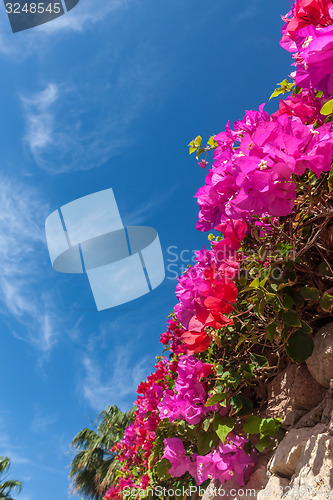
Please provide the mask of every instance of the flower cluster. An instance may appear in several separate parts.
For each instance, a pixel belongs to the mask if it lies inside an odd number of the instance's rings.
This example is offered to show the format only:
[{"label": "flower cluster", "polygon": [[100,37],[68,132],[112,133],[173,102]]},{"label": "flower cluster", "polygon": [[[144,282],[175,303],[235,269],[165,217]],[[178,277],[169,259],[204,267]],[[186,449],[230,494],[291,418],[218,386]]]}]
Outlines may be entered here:
[{"label": "flower cluster", "polygon": [[[257,366],[261,369],[269,364],[263,352],[277,331],[288,348],[291,359],[301,362],[311,355],[310,327],[298,314],[294,306],[297,301],[304,306],[304,300],[318,302],[319,291],[303,284],[301,291],[293,289],[296,273],[288,280],[288,295],[280,285],[259,274],[271,265],[269,258],[258,255],[259,278],[242,281],[238,278],[242,259],[240,251],[256,248],[258,238],[273,240],[276,229],[294,209],[297,196],[301,193],[303,204],[306,195],[301,185],[307,182],[305,173],[311,172],[311,179],[331,170],[333,151],[333,121],[324,117],[319,111],[333,94],[333,0],[296,0],[290,12],[285,17],[281,45],[292,53],[297,67],[292,77],[297,86],[291,96],[281,100],[278,111],[272,115],[265,112],[263,104],[258,111],[246,111],[244,118],[230,126],[210,140],[206,149],[194,140],[191,147],[199,150],[198,156],[214,148],[214,161],[203,185],[196,194],[200,210],[197,229],[204,232],[213,228],[222,234],[211,242],[211,249],[196,251],[196,264],[179,277],[175,293],[179,301],[160,341],[170,352],[169,361],[162,359],[155,365],[155,372],[139,385],[134,422],[126,429],[123,440],[112,448],[121,466],[116,483],[106,493],[105,499],[120,499],[123,488],[146,488],[158,480],[168,480],[169,476],[200,485],[211,478],[223,483],[232,479],[243,486],[252,472],[257,460],[256,449],[262,451],[278,427],[274,419],[261,419],[255,413],[244,422],[243,417],[251,414],[252,396],[241,390],[254,375]],[[293,335],[304,340],[306,356],[301,357],[290,341]],[[320,305],[324,311],[330,309],[333,298],[330,294]],[[260,318],[261,345],[252,317],[256,315]],[[287,220],[292,230],[299,218]],[[282,253],[288,251],[288,242],[280,245]],[[250,300],[244,300],[244,290],[250,290]],[[268,305],[270,321],[265,320],[266,301]],[[208,164],[205,158],[198,163],[203,168]],[[244,341],[245,346],[241,357],[238,350]],[[233,363],[228,364],[231,351],[234,355]],[[314,179],[318,184],[314,192],[321,186],[321,179]],[[242,313],[233,309],[244,305]]]},{"label": "flower cluster", "polygon": [[326,96],[323,95],[319,97],[315,95],[314,91],[305,89],[302,89],[300,92],[285,99],[281,99],[278,111],[272,114],[272,117],[277,117],[284,114],[297,118],[305,125],[316,123],[323,126],[325,117],[319,113],[323,105],[326,100]]},{"label": "flower cluster", "polygon": [[331,0],[296,0],[291,11],[284,18],[286,23],[282,30],[282,34],[281,45],[287,50],[294,53],[295,63],[297,67],[296,72],[296,82],[297,86],[306,89],[321,91],[333,97],[333,75],[331,70],[333,62],[333,4]]},{"label": "flower cluster", "polygon": [[234,478],[239,485],[243,486],[251,474],[257,461],[257,455],[254,453],[247,454],[244,450],[244,445],[249,441],[244,438],[233,433],[230,433],[225,443],[220,442],[219,445],[206,455],[202,456],[195,454],[191,456],[186,455],[183,443],[179,438],[173,438],[165,439],[165,452],[163,457],[168,459],[172,466],[169,472],[175,477],[181,476],[187,471],[195,478],[196,484],[200,485],[207,479],[219,480],[223,485],[225,481]]},{"label": "flower cluster", "polygon": [[308,169],[317,175],[330,170],[333,151],[333,123],[325,124],[315,130],[310,126],[303,124],[301,120],[287,114],[283,114],[277,117],[268,115],[260,108],[259,112],[247,112],[243,121],[234,124],[234,132],[227,123],[226,130],[215,137],[218,145],[214,153],[214,164],[206,178],[206,183],[197,193],[198,203],[200,208],[199,219],[197,226],[199,230],[206,231],[229,219],[250,219],[254,215],[283,216],[288,215],[294,207],[296,195],[293,175],[301,175]]},{"label": "flower cluster", "polygon": [[[117,460],[124,463],[121,469],[122,474],[116,487],[112,487],[107,493],[105,499],[112,499],[121,498],[121,491],[126,488],[130,488],[135,487],[145,489],[149,483],[149,476],[145,473],[148,469],[148,462],[156,435],[156,430],[160,421],[159,414],[157,408],[167,386],[165,381],[168,374],[171,378],[170,370],[176,370],[177,362],[169,365],[166,360],[162,359],[155,366],[155,372],[149,375],[146,381],[140,383],[137,390],[139,395],[135,402],[138,408],[134,413],[135,419],[126,429],[124,437],[121,443],[115,444],[111,451],[117,453]],[[140,481],[136,483],[133,476],[132,471],[134,467],[141,471],[141,477]]]},{"label": "flower cluster", "polygon": [[244,221],[228,222],[219,228],[224,231],[224,238],[219,242],[214,243],[212,250],[203,250],[196,252],[196,263],[193,267],[188,269],[184,275],[180,277],[175,291],[179,302],[175,307],[175,313],[182,326],[187,330],[182,334],[182,338],[187,345],[189,354],[203,352],[209,347],[211,339],[206,332],[207,326],[216,329],[233,324],[233,320],[226,315],[232,314],[233,306],[237,299],[237,288],[233,280],[237,274],[239,263],[238,251],[241,244],[241,240],[245,237],[247,226]]},{"label": "flower cluster", "polygon": [[295,40],[299,31],[303,28],[312,25],[318,27],[325,27],[332,24],[333,12],[333,4],[331,0],[296,0],[288,14],[282,17],[286,24],[282,27],[282,34],[281,45],[286,49],[293,52],[296,47]]},{"label": "flower cluster", "polygon": [[221,415],[226,415],[230,409],[226,406],[222,407],[218,404],[213,406],[205,406],[207,391],[204,383],[199,379],[208,377],[212,372],[212,365],[203,363],[193,356],[180,356],[177,371],[177,378],[173,390],[166,390],[163,400],[158,405],[161,419],[169,419],[170,421],[179,420],[184,420],[190,424],[198,424],[205,415],[211,411],[219,411]]},{"label": "flower cluster", "polygon": [[163,345],[168,346],[169,351],[175,354],[186,354],[188,351],[188,345],[184,342],[183,338],[182,338],[186,331],[181,326],[178,321],[172,320],[167,320],[168,326],[166,332],[162,333],[160,337],[160,341]]}]

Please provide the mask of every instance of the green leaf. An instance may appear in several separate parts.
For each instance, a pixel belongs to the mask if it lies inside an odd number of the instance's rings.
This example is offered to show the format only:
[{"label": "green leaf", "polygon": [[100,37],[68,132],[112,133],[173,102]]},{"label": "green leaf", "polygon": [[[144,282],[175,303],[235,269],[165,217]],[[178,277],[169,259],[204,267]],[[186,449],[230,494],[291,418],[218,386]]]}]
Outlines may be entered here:
[{"label": "green leaf", "polygon": [[325,311],[330,312],[331,312],[333,305],[333,296],[327,293],[325,293],[321,298],[319,303],[321,308]]},{"label": "green leaf", "polygon": [[223,376],[223,375],[225,372],[224,368],[222,367],[224,366],[218,365],[216,368],[216,375],[219,376]]},{"label": "green leaf", "polygon": [[326,116],[332,114],[333,112],[333,99],[332,99],[325,103],[320,112],[322,114]]},{"label": "green leaf", "polygon": [[276,422],[276,420],[272,418],[267,418],[269,419],[262,419],[262,420],[259,427],[261,437],[268,436],[266,435],[273,436],[277,433],[281,426],[280,422]]},{"label": "green leaf", "polygon": [[285,295],[282,302],[283,308],[287,310],[292,309],[294,302],[293,298],[289,295]]},{"label": "green leaf", "polygon": [[303,307],[304,303],[304,297],[298,291],[292,290],[291,289],[291,294],[295,304],[296,308],[297,309]]},{"label": "green leaf", "polygon": [[156,472],[159,478],[162,479],[166,479],[170,477],[169,471],[171,468],[171,464],[168,459],[165,458],[161,460],[156,464]]},{"label": "green leaf", "polygon": [[206,151],[205,148],[204,149],[201,145],[197,150],[196,159],[199,159],[200,155]]},{"label": "green leaf", "polygon": [[301,363],[311,356],[314,346],[313,339],[306,333],[301,329],[297,329],[290,337],[287,344],[286,351],[289,357],[294,361],[298,363]]},{"label": "green leaf", "polygon": [[260,452],[261,452],[269,446],[271,441],[270,442],[270,438],[267,436],[266,436],[262,438],[255,444],[255,448]]},{"label": "green leaf", "polygon": [[222,376],[221,379],[227,384],[235,389],[236,389],[241,381],[241,376],[237,373],[233,371],[235,370],[230,369],[229,371],[225,371]]},{"label": "green leaf", "polygon": [[253,403],[251,399],[244,396],[239,396],[239,397],[242,401],[242,408],[237,412],[237,416],[242,416],[249,415],[253,410]]},{"label": "green leaf", "polygon": [[201,136],[197,136],[194,140],[189,143],[190,153],[191,154],[197,150],[201,145],[202,138]]},{"label": "green leaf", "polygon": [[323,96],[323,91],[318,91],[315,95],[315,97],[320,98]]},{"label": "green leaf", "polygon": [[276,331],[278,324],[274,321],[268,325],[266,329],[268,341],[273,342],[276,332]]},{"label": "green leaf", "polygon": [[237,395],[230,397],[228,401],[230,405],[234,411],[234,413],[238,413],[243,407],[243,401],[241,396]]},{"label": "green leaf", "polygon": [[319,291],[317,288],[305,287],[301,289],[301,295],[305,298],[303,299],[307,299],[315,301],[319,298]]},{"label": "green leaf", "polygon": [[259,278],[255,278],[251,283],[249,286],[252,288],[256,289],[259,288],[260,281]]},{"label": "green leaf", "polygon": [[277,85],[279,85],[280,86],[276,89],[275,89],[270,98],[270,99],[281,94],[284,94],[289,92],[293,89],[294,85],[291,81],[290,83],[287,79],[285,79]]},{"label": "green leaf", "polygon": [[253,353],[250,353],[251,362],[257,367],[263,367],[268,365],[267,357]]},{"label": "green leaf", "polygon": [[268,272],[267,275],[260,281],[259,286],[262,288],[264,288],[265,285],[269,277],[269,276]]},{"label": "green leaf", "polygon": [[217,393],[210,397],[205,404],[206,407],[212,406],[216,404],[221,402],[221,401],[225,400],[226,396],[226,393]]},{"label": "green leaf", "polygon": [[279,95],[284,93],[282,89],[280,88],[278,88],[274,90],[269,99],[270,100],[275,97]]},{"label": "green leaf", "polygon": [[253,415],[249,415],[247,421],[243,426],[244,431],[249,434],[259,434],[260,432],[260,425],[262,420],[260,417]]},{"label": "green leaf", "polygon": [[305,321],[301,320],[301,325],[302,325],[300,329],[303,332],[309,334],[313,331],[312,330],[311,326],[307,323]]},{"label": "green leaf", "polygon": [[218,142],[214,140],[214,137],[216,136],[212,136],[212,138],[211,136],[207,143],[211,148],[215,148],[218,147]]},{"label": "green leaf", "polygon": [[233,429],[235,425],[235,423],[232,417],[223,417],[220,415],[216,414],[213,421],[213,427],[216,433],[224,445],[227,436]]},{"label": "green leaf", "polygon": [[301,325],[300,319],[297,312],[294,310],[289,310],[285,312],[282,315],[284,323],[289,326],[297,327]]},{"label": "green leaf", "polygon": [[318,267],[318,271],[322,274],[326,276],[332,276],[332,272],[331,271],[325,262],[322,262]]},{"label": "green leaf", "polygon": [[207,432],[211,422],[210,418],[208,418],[204,420],[203,423],[203,428],[205,432]]},{"label": "green leaf", "polygon": [[207,432],[200,435],[197,441],[197,446],[199,455],[205,455],[210,452],[214,445],[215,444],[214,439],[214,434],[212,433],[207,433]]}]

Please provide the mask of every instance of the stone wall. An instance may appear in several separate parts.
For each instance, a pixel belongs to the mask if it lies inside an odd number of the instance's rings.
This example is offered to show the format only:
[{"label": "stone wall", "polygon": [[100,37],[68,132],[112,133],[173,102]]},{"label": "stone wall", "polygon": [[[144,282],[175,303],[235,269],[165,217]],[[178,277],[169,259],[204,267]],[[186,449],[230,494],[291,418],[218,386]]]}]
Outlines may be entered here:
[{"label": "stone wall", "polygon": [[211,490],[207,489],[203,500],[234,499],[280,500],[284,499],[321,500],[327,499],[333,500],[333,322],[321,329],[314,337],[315,348],[312,356],[302,365],[291,364],[268,385],[268,400],[266,416],[284,418],[283,429],[279,432],[274,448],[261,455],[255,471],[248,483],[242,488],[230,482],[225,484],[218,495],[217,490],[222,485],[211,485]]}]

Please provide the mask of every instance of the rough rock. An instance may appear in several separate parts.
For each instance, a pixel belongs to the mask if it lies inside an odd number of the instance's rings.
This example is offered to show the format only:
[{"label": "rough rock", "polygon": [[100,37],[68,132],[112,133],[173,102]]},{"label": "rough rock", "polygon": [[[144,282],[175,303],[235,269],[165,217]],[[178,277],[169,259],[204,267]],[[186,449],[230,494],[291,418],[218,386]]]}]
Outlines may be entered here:
[{"label": "rough rock", "polygon": [[318,405],[321,401],[325,390],[311,375],[305,364],[300,365],[292,364],[276,376],[268,386],[268,403],[266,415],[273,418],[282,417],[288,418],[289,412],[294,412],[289,418],[288,427],[294,424],[306,411],[311,409]]},{"label": "rough rock", "polygon": [[330,381],[333,377],[333,323],[326,325],[317,332],[314,338],[314,350],[312,356],[307,359],[306,362],[308,368],[313,377],[318,383],[327,388],[329,387]]},{"label": "rough rock", "polygon": [[269,480],[266,486],[263,490],[259,491],[256,498],[259,500],[281,500],[281,492],[284,492],[288,488],[289,482],[287,479],[274,475],[272,475]]},{"label": "rough rock", "polygon": [[326,432],[313,435],[306,443],[301,458],[296,468],[294,477],[290,484],[290,494],[285,496],[288,498],[293,492],[299,492],[299,497],[303,500],[311,500],[314,498],[333,498],[333,437]]},{"label": "rough rock", "polygon": [[333,383],[332,386],[326,393],[321,403],[311,410],[306,414],[300,418],[294,428],[310,427],[314,427],[316,424],[321,423],[329,426],[329,428],[333,430],[333,392]]},{"label": "rough rock", "polygon": [[289,431],[279,445],[270,462],[269,467],[270,472],[290,479],[303,459],[304,451],[309,440],[315,435],[325,432],[326,428],[325,424],[319,424],[313,428],[293,429]]}]

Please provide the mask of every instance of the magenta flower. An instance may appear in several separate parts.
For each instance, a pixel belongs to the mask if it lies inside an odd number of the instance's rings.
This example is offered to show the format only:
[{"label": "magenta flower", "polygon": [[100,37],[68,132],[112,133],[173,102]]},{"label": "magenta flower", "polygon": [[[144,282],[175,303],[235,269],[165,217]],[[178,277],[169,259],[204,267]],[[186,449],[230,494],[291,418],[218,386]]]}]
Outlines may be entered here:
[{"label": "magenta flower", "polygon": [[191,463],[190,458],[185,455],[185,451],[184,446],[182,442],[179,438],[168,438],[164,440],[165,451],[162,458],[167,458],[172,466],[168,472],[175,477],[179,477],[189,470]]},{"label": "magenta flower", "polygon": [[[234,124],[239,137],[232,146],[229,131],[216,137],[220,143],[214,154],[215,161],[206,178],[206,183],[196,194],[200,209],[197,229],[202,230],[209,230],[212,226],[219,229],[229,220],[251,219],[255,216],[284,216],[289,214],[294,206],[296,195],[292,174],[301,175],[308,169],[319,175],[322,171],[329,171],[332,159],[333,126],[329,123],[315,130],[303,123],[301,119],[286,114],[270,117],[262,112],[251,115],[248,111],[245,120]],[[221,244],[231,249],[233,239],[231,235]]]},{"label": "magenta flower", "polygon": [[171,422],[178,419],[182,419],[183,414],[182,409],[178,401],[176,396],[174,395],[173,391],[167,391],[162,401],[158,405],[157,407],[160,414],[160,419],[170,419]]},{"label": "magenta flower", "polygon": [[297,32],[295,39],[299,56],[299,63],[297,67],[296,78],[296,84],[300,87],[310,89],[321,90],[333,97],[333,74],[332,70],[333,60],[333,25],[322,28],[316,28],[312,25],[308,25]]},{"label": "magenta flower", "polygon": [[315,97],[314,91],[303,89],[300,93],[285,99],[281,99],[280,102],[278,111],[272,115],[273,119],[281,115],[286,114],[299,119],[304,124],[312,124],[316,121],[321,126],[324,122],[325,117],[319,113],[324,103],[328,96],[322,96],[321,98]]},{"label": "magenta flower", "polygon": [[239,485],[243,486],[251,473],[257,461],[257,455],[254,451],[248,455],[244,450],[244,445],[248,440],[232,432],[228,435],[226,443],[223,445],[221,441],[217,448],[213,450],[205,456],[196,455],[192,457],[193,463],[189,470],[199,485],[209,478],[214,480],[219,479],[223,486],[225,481],[234,478]]}]

